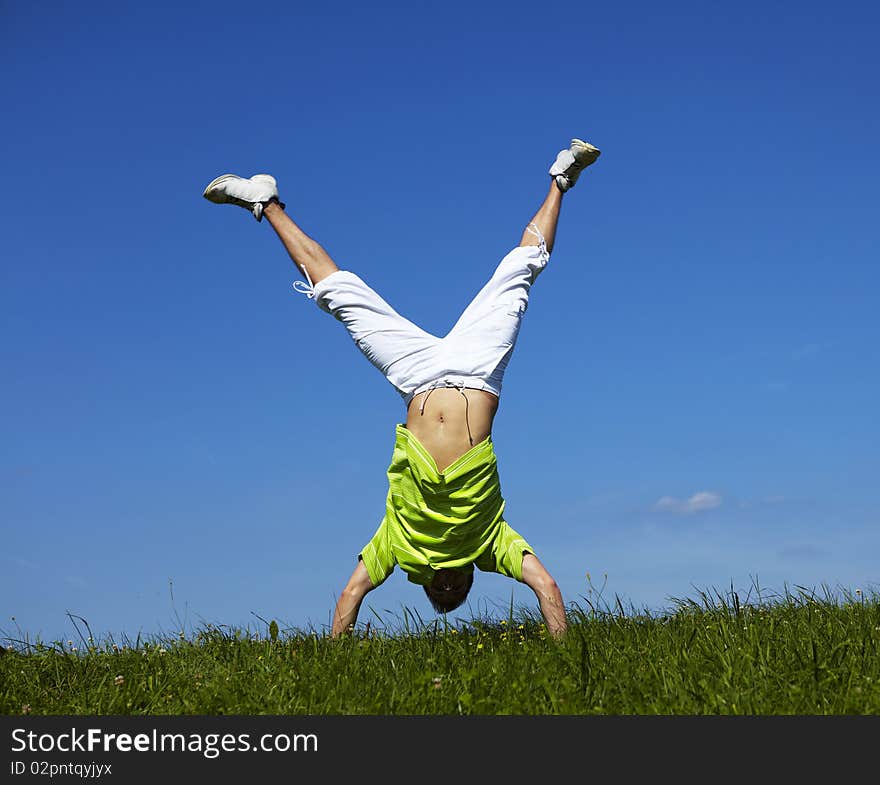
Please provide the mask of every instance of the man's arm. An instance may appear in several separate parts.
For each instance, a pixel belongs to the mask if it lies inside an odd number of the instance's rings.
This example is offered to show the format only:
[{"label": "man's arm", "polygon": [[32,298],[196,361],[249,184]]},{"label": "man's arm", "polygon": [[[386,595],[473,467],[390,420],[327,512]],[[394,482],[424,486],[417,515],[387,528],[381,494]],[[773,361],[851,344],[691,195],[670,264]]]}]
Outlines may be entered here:
[{"label": "man's arm", "polygon": [[336,603],[331,632],[331,637],[336,638],[346,633],[350,633],[354,628],[362,601],[366,594],[374,588],[363,561],[359,560],[357,565]]},{"label": "man's arm", "polygon": [[529,586],[535,594],[539,602],[541,612],[545,620],[548,630],[554,638],[560,638],[565,632],[567,628],[563,598],[556,582],[536,556],[527,552],[523,557],[522,568],[522,582]]}]

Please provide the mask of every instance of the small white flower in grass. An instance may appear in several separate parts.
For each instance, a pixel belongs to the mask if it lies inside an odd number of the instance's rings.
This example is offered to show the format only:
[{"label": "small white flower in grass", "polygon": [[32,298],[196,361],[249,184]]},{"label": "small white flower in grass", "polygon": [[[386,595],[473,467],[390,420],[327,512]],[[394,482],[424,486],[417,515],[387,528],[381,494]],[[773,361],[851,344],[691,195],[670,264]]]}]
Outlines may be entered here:
[{"label": "small white flower in grass", "polygon": [[114,680],[114,684],[118,686],[124,684],[125,678],[121,675],[117,675]]}]

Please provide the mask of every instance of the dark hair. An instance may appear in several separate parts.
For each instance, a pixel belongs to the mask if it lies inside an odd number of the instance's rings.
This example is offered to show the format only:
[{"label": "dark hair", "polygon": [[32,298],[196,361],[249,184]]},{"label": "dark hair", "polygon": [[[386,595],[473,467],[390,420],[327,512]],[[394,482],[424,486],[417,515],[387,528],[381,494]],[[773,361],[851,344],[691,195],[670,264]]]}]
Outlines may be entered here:
[{"label": "dark hair", "polygon": [[428,585],[424,585],[423,588],[428,599],[434,609],[438,613],[447,613],[457,608],[463,604],[474,582],[474,573],[472,571],[468,573],[467,584],[463,593],[460,599],[446,600],[438,600],[430,594]]}]

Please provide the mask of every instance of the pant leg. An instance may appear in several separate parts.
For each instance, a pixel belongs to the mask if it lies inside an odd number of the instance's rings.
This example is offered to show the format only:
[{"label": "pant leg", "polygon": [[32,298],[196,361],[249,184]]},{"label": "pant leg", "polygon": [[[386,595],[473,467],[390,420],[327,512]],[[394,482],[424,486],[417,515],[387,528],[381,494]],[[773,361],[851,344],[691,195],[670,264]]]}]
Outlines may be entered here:
[{"label": "pant leg", "polygon": [[549,257],[543,244],[513,248],[500,262],[492,276],[464,311],[444,340],[443,350],[449,364],[453,365],[457,373],[480,378],[491,388],[500,391],[502,379],[517,339],[523,317],[527,308],[531,286],[546,265]]},{"label": "pant leg", "polygon": [[530,288],[549,260],[549,256],[543,244],[536,246],[522,246],[513,249],[502,259],[490,279],[477,294],[461,315],[448,335],[469,331],[476,327],[496,309],[519,310],[524,313],[527,308]]},{"label": "pant leg", "polygon": [[340,269],[318,282],[312,289],[317,305],[343,323],[356,345],[367,358],[405,398],[434,371],[436,356],[440,341],[438,337],[428,333],[398,313],[357,275]]}]

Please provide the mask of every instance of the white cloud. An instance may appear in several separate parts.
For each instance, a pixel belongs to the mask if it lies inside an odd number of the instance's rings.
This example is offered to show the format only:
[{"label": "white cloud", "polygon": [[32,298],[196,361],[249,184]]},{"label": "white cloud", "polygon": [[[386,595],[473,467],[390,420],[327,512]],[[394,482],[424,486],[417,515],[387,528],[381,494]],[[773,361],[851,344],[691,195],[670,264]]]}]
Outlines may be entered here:
[{"label": "white cloud", "polygon": [[699,491],[687,499],[680,499],[669,496],[662,497],[655,502],[654,509],[656,510],[688,514],[719,507],[722,503],[722,498],[719,494],[709,491]]},{"label": "white cloud", "polygon": [[803,345],[793,352],[792,356],[796,360],[804,359],[825,351],[831,347],[831,342],[825,341],[824,342],[808,343]]}]

